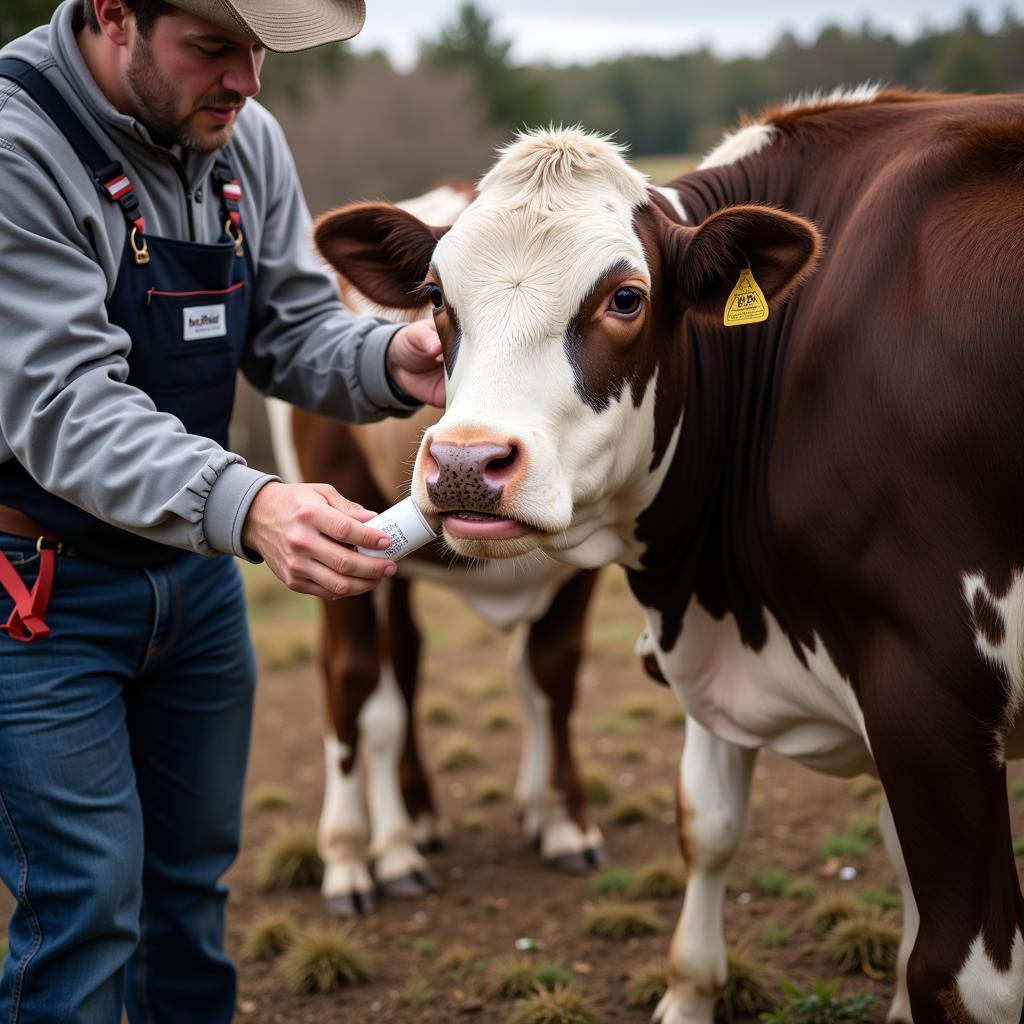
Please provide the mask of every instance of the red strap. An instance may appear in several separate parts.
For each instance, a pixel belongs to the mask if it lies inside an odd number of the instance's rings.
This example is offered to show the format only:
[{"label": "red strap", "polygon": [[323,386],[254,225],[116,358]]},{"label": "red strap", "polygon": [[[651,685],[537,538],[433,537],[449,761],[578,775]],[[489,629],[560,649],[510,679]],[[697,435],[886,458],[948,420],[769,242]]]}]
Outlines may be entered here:
[{"label": "red strap", "polygon": [[27,588],[7,557],[0,551],[0,584],[14,600],[15,606],[6,624],[0,625],[0,633],[4,633],[16,640],[28,643],[44,639],[50,634],[50,628],[43,620],[49,602],[54,576],[55,552],[51,549],[43,547],[40,551],[39,571],[31,592]]}]

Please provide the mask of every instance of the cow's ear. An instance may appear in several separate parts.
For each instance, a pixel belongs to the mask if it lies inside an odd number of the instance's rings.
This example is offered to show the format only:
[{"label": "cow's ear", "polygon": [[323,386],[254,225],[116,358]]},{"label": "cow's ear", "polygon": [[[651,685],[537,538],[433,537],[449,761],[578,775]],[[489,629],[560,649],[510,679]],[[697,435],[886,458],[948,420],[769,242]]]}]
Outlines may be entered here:
[{"label": "cow's ear", "polygon": [[410,309],[422,307],[425,301],[419,290],[428,269],[436,244],[449,227],[431,227],[394,205],[382,203],[359,203],[340,208],[321,216],[314,225],[314,242],[325,260],[374,303],[386,308]]},{"label": "cow's ear", "polygon": [[672,224],[667,227],[671,240],[666,256],[676,276],[676,295],[680,305],[702,319],[721,324],[727,302],[742,270],[749,268],[770,307],[785,300],[793,289],[813,271],[821,251],[821,237],[815,226],[806,219],[769,207],[745,205],[722,209],[696,227]]}]

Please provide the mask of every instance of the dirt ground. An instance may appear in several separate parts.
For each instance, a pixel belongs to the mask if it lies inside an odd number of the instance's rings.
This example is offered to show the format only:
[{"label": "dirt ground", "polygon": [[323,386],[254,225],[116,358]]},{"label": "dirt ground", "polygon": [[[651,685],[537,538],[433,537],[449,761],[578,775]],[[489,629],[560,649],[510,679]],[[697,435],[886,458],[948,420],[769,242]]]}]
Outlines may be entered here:
[{"label": "dirt ground", "polygon": [[[444,889],[422,901],[379,900],[376,914],[356,922],[353,933],[372,954],[374,973],[370,983],[329,995],[295,996],[286,993],[277,964],[250,960],[244,950],[253,923],[270,912],[288,913],[301,927],[340,924],[324,911],[316,888],[263,892],[258,885],[260,858],[283,825],[315,829],[322,793],[321,690],[312,655],[316,623],[315,602],[289,594],[260,569],[248,574],[254,635],[262,664],[241,858],[229,874],[228,948],[240,967],[238,1019],[259,1024],[381,1021],[390,1024],[478,1019],[502,1024],[516,1005],[493,994],[493,968],[516,954],[516,940],[529,938],[542,948],[524,955],[534,963],[560,963],[608,1023],[646,1021],[651,1011],[627,1005],[629,972],[651,962],[664,962],[680,899],[649,902],[660,924],[659,933],[622,942],[592,937],[584,932],[584,910],[600,898],[591,878],[567,876],[547,869],[521,837],[511,794],[518,756],[518,726],[495,731],[486,724],[498,708],[518,719],[518,708],[504,669],[506,639],[479,622],[450,594],[428,585],[419,589],[417,603],[427,636],[422,714],[453,719],[445,724],[421,723],[424,750],[444,814],[454,823],[450,849],[430,857]],[[756,768],[749,833],[731,869],[725,916],[726,939],[759,967],[773,993],[783,977],[805,985],[818,976],[837,977],[807,916],[813,898],[769,894],[792,883],[811,883],[816,895],[896,892],[895,878],[879,843],[869,836],[867,853],[827,858],[821,848],[838,836],[865,831],[871,800],[854,783],[833,780],[763,753]],[[671,694],[644,677],[631,650],[641,622],[619,571],[609,571],[603,577],[591,621],[577,717],[577,747],[584,766],[611,784],[611,800],[592,809],[607,841],[612,867],[632,867],[677,856],[670,795],[684,728]],[[479,765],[451,772],[437,769],[444,743],[457,732],[473,738],[480,754]],[[891,973],[875,980],[858,971],[843,982],[843,993],[876,992],[875,1019],[881,1021],[893,989]],[[1024,832],[1024,799],[1019,798],[1024,771],[1011,771],[1015,836]],[[279,808],[260,807],[259,796],[270,785],[287,788],[294,802]],[[502,781],[505,796],[483,805],[477,793],[482,780]],[[647,820],[615,824],[629,807],[640,803]],[[453,971],[445,954],[461,946],[466,966]]]}]

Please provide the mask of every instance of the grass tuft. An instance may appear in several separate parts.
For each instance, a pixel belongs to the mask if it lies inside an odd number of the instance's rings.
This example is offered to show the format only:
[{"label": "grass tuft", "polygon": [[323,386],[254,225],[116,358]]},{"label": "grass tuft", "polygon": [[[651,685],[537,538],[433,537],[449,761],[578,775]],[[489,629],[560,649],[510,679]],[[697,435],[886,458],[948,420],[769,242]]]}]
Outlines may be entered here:
[{"label": "grass tuft", "polygon": [[803,900],[812,900],[816,898],[818,894],[818,889],[814,882],[806,879],[795,879],[789,883],[784,894],[788,899]]},{"label": "grass tuft", "polygon": [[651,910],[637,905],[608,900],[595,904],[585,910],[585,931],[592,936],[622,941],[634,937],[654,934],[661,930],[661,921]]},{"label": "grass tuft", "polygon": [[663,961],[655,961],[634,969],[629,976],[627,987],[627,1005],[638,1008],[653,1007],[661,1000],[668,988],[668,969]]},{"label": "grass tuft", "polygon": [[634,736],[642,732],[643,727],[637,720],[614,714],[605,714],[596,720],[595,727],[599,733],[611,735]]},{"label": "grass tuft", "polygon": [[466,686],[465,691],[468,696],[479,701],[489,700],[504,694],[506,690],[506,681],[503,673],[499,671],[483,675],[478,679]]},{"label": "grass tuft", "polygon": [[766,1024],[864,1024],[870,1024],[873,1019],[874,993],[862,992],[849,996],[839,996],[838,991],[842,981],[838,979],[828,982],[821,978],[816,978],[811,989],[803,989],[787,979],[779,983],[786,1003],[770,1014],[762,1014],[761,1019]]},{"label": "grass tuft", "polygon": [[769,993],[761,970],[743,951],[729,948],[727,952],[727,964],[728,972],[725,990],[718,996],[715,1006],[715,1020],[733,1021],[737,1017],[752,1016],[760,1012],[772,1010],[776,1002]]},{"label": "grass tuft", "polygon": [[681,898],[685,890],[685,875],[681,864],[675,860],[662,860],[649,863],[639,869],[629,893],[630,897],[648,900]]},{"label": "grass tuft", "polygon": [[817,900],[809,910],[809,921],[815,929],[822,932],[829,932],[839,923],[863,912],[863,905],[849,895],[826,895]]},{"label": "grass tuft", "polygon": [[588,803],[595,805],[606,805],[612,802],[614,794],[614,788],[610,776],[600,768],[590,767],[583,771],[582,782]]},{"label": "grass tuft", "polygon": [[573,980],[573,973],[561,964],[549,961],[537,965],[532,972],[537,984],[552,992],[557,986],[569,986]]},{"label": "grass tuft", "polygon": [[439,757],[439,768],[444,771],[457,771],[474,767],[480,763],[480,751],[477,743],[464,733],[455,733],[446,739],[441,747]]},{"label": "grass tuft", "polygon": [[619,714],[627,718],[643,721],[653,720],[657,716],[660,704],[649,697],[637,695],[627,698],[619,703]]},{"label": "grass tuft", "polygon": [[353,925],[340,929],[311,929],[298,935],[290,948],[280,960],[280,973],[287,990],[293,994],[326,994],[369,981],[373,975],[369,955],[361,942],[351,936]]},{"label": "grass tuft", "polygon": [[857,893],[857,899],[862,903],[869,906],[876,906],[884,910],[889,909],[899,909],[903,904],[900,896],[887,889],[869,889]]},{"label": "grass tuft", "polygon": [[516,722],[516,716],[508,705],[498,705],[490,708],[483,716],[482,723],[484,728],[489,731],[502,731],[512,727]]},{"label": "grass tuft", "polygon": [[476,811],[467,811],[459,818],[459,826],[464,831],[474,833],[478,833],[486,831],[488,827],[488,821],[486,816],[480,812]]},{"label": "grass tuft", "polygon": [[404,1001],[411,1006],[419,1007],[426,1006],[437,999],[437,995],[423,978],[417,976],[410,980],[403,994]]},{"label": "grass tuft", "polygon": [[610,821],[614,824],[622,826],[647,822],[651,815],[649,804],[645,800],[633,797],[625,797],[619,799],[612,807],[609,812]]},{"label": "grass tuft", "polygon": [[826,939],[823,951],[837,969],[843,972],[849,972],[859,969],[871,977],[876,977],[878,972],[891,969],[895,964],[900,938],[900,931],[876,906],[837,923]]},{"label": "grass tuft", "polygon": [[633,884],[635,877],[635,872],[632,868],[624,867],[613,867],[602,870],[590,878],[590,887],[593,892],[603,895],[621,895],[626,893]]},{"label": "grass tuft", "polygon": [[875,776],[864,774],[855,778],[851,784],[851,793],[858,799],[866,800],[882,793],[883,789],[880,780]]},{"label": "grass tuft", "polygon": [[764,927],[761,934],[761,946],[766,949],[773,949],[785,947],[791,944],[793,936],[793,929],[779,925],[773,921],[769,921]]},{"label": "grass tuft", "polygon": [[532,996],[519,1001],[515,1010],[509,1019],[509,1024],[598,1024],[602,1019],[598,1012],[579,990],[571,986],[558,986],[551,992],[539,986]]},{"label": "grass tuft", "polygon": [[422,957],[431,957],[436,955],[438,951],[437,943],[432,939],[428,937],[419,937],[413,940],[412,946],[416,954]]},{"label": "grass tuft", "polygon": [[250,794],[249,801],[250,807],[257,810],[271,810],[292,807],[295,802],[294,790],[282,785],[268,783],[254,787]]},{"label": "grass tuft", "polygon": [[825,842],[820,849],[820,858],[825,860],[831,857],[844,858],[860,858],[866,854],[877,841],[856,832],[846,832],[835,836]]},{"label": "grass tuft", "polygon": [[504,783],[500,778],[493,776],[488,776],[480,779],[475,788],[475,799],[479,804],[486,805],[502,802],[506,797],[507,791]]},{"label": "grass tuft", "polygon": [[765,870],[756,872],[752,876],[751,882],[754,889],[764,894],[774,896],[783,896],[787,891],[791,883],[788,873],[782,870]]},{"label": "grass tuft", "polygon": [[291,947],[296,937],[297,929],[294,920],[286,914],[275,913],[262,916],[252,924],[247,934],[245,942],[245,955],[250,959],[258,961],[270,961],[275,959]]},{"label": "grass tuft", "polygon": [[263,891],[318,886],[323,879],[323,864],[319,855],[315,835],[307,829],[294,828],[280,828],[260,856],[257,873],[259,886]]},{"label": "grass tuft", "polygon": [[520,958],[510,958],[496,963],[491,972],[491,990],[496,997],[506,999],[517,999],[526,997],[536,990],[536,982],[533,975],[534,967],[530,961]]},{"label": "grass tuft", "polygon": [[427,724],[436,726],[449,725],[457,721],[458,716],[456,708],[452,702],[442,697],[436,697],[424,702],[423,709],[423,719]]},{"label": "grass tuft", "polygon": [[437,964],[440,969],[452,975],[455,980],[459,980],[469,972],[483,969],[483,963],[472,949],[463,945],[454,945],[445,949],[437,958]]}]

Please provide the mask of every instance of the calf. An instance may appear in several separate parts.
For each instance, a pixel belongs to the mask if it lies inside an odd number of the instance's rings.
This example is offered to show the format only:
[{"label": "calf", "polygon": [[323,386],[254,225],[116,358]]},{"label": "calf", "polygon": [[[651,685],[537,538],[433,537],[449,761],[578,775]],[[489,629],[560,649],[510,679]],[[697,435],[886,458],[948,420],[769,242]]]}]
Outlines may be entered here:
[{"label": "calf", "polygon": [[[426,577],[455,590],[489,625],[516,632],[510,657],[524,715],[524,745],[515,792],[527,837],[538,844],[543,860],[564,871],[585,872],[606,861],[601,833],[588,822],[585,799],[573,756],[569,724],[582,648],[584,619],[596,576],[536,555],[504,564],[472,565],[436,544],[400,562],[398,576],[372,594],[322,604],[321,660],[330,730],[325,738],[325,791],[318,842],[325,865],[322,893],[331,910],[346,916],[372,910],[375,888],[365,861],[369,852],[377,887],[386,894],[413,897],[433,890],[438,884],[423,855],[444,840],[430,786],[420,756],[414,715],[421,643],[411,604],[412,581]],[[330,483],[347,497],[379,511],[408,494],[409,471],[420,436],[441,414],[426,408],[410,418],[353,427],[274,403],[269,406],[276,458],[283,476]],[[442,186],[402,206],[436,223],[455,219],[472,198],[472,187]],[[340,285],[345,302],[358,312],[371,312],[366,300],[342,278]],[[419,311],[398,310],[396,319]]]},{"label": "calf", "polygon": [[1018,287],[1024,276],[1024,97],[942,97],[866,89],[769,111],[734,134],[696,171],[652,191],[609,141],[576,130],[532,133],[511,144],[480,184],[478,200],[446,235],[386,207],[355,207],[320,226],[320,245],[375,297],[392,301],[418,286],[430,297],[448,363],[448,411],[422,438],[412,492],[425,513],[442,516],[446,541],[467,557],[506,557],[540,549],[576,566],[621,562],[647,615],[649,652],[689,713],[679,793],[679,831],[688,866],[687,896],[670,952],[670,987],[655,1016],[666,1024],[709,1020],[726,974],[721,912],[726,872],[744,831],[752,767],[762,746],[838,776],[877,770],[886,791],[880,826],[903,887],[904,927],[891,1020],[1018,1023],[1024,999],[1024,911],[1011,842],[1004,763],[1024,746],[1019,710],[1024,697],[1024,448],[1020,441],[1024,368]]}]

